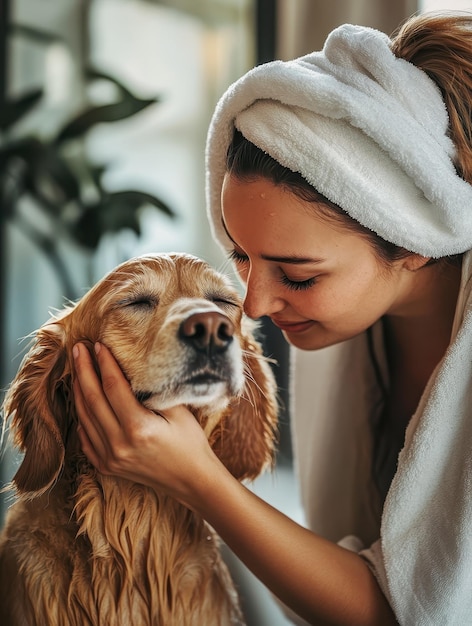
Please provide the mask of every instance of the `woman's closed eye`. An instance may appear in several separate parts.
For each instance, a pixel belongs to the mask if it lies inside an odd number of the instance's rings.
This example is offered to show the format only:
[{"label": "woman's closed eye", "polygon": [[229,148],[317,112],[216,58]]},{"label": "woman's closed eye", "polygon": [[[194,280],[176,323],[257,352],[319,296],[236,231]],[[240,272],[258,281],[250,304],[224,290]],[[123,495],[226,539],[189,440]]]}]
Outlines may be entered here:
[{"label": "woman's closed eye", "polygon": [[[316,283],[316,277],[311,277],[307,279],[299,280],[290,279],[287,275],[282,272],[279,281],[285,286],[289,289],[296,291],[309,289],[311,287]],[[229,259],[237,264],[246,264],[249,260],[248,256],[234,249],[229,252]]]},{"label": "woman's closed eye", "polygon": [[309,289],[311,287],[316,283],[316,277],[312,277],[308,279],[302,280],[296,281],[298,280],[293,280],[289,278],[284,274],[280,278],[280,282],[285,286],[292,290],[296,291]]},{"label": "woman's closed eye", "polygon": [[248,257],[244,254],[237,251],[237,250],[234,249],[229,252],[228,256],[230,260],[236,263],[244,263],[248,261]]}]

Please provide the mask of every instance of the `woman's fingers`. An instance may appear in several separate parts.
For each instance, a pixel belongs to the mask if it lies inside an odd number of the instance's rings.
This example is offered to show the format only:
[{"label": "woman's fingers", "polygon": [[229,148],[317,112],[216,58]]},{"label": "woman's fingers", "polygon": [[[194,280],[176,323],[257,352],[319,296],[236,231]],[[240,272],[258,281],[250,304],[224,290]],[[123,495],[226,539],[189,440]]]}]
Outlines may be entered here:
[{"label": "woman's fingers", "polygon": [[81,415],[99,418],[98,426],[102,426],[105,430],[112,429],[119,418],[118,411],[124,407],[133,407],[138,404],[118,364],[106,347],[96,344],[96,354],[101,376],[101,381],[94,370],[91,356],[84,344],[77,344],[74,348],[75,366],[76,374],[81,393],[78,399],[82,408]]},{"label": "woman's fingers", "polygon": [[[82,343],[74,347],[76,378],[74,385],[75,402],[80,425],[79,436],[83,451],[92,463],[103,473],[119,474],[128,471],[128,465],[133,464],[133,458],[135,454],[136,442],[140,440],[140,432],[151,414],[135,398],[129,385],[119,366],[106,346],[96,346],[96,354],[102,380],[96,374],[89,351]],[[157,415],[152,414],[154,423]]]},{"label": "woman's fingers", "polygon": [[[74,382],[74,392],[75,404],[80,426],[78,433],[84,453],[95,466],[100,467],[102,459],[106,458],[110,452],[110,433],[106,431],[118,427],[116,419],[105,395],[102,390],[100,381],[94,369],[91,357],[86,347],[81,344],[74,347],[76,378]],[[98,414],[101,419],[96,419]]]},{"label": "woman's fingers", "polygon": [[107,443],[106,438],[98,422],[91,417],[86,406],[79,383],[75,380],[74,385],[74,394],[76,410],[79,420],[78,430],[77,431],[83,452],[93,465],[99,468],[101,464],[101,460],[106,454],[105,447]]},{"label": "woman's fingers", "polygon": [[[116,360],[106,346],[98,343],[95,346],[95,352],[101,375],[101,383],[99,383],[99,389],[104,391],[100,394],[105,396],[108,404],[111,406],[114,418],[118,420],[121,426],[126,426],[130,421],[130,416],[134,415],[142,409],[142,405],[137,401],[126,378]],[[102,401],[100,397],[96,398],[95,394],[96,390],[95,385],[89,389],[91,396],[90,401]],[[103,406],[98,406],[95,414],[102,415]],[[88,377],[86,381],[91,382]]]}]

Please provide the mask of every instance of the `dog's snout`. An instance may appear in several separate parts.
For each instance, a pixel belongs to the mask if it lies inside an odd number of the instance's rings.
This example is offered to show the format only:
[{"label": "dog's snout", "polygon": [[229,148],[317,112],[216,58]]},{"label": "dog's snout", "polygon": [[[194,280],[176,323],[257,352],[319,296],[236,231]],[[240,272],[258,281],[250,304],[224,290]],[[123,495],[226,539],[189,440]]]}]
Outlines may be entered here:
[{"label": "dog's snout", "polygon": [[221,352],[227,349],[233,338],[234,332],[234,326],[230,319],[223,314],[215,311],[195,313],[182,322],[179,332],[179,337],[199,351],[208,352]]}]

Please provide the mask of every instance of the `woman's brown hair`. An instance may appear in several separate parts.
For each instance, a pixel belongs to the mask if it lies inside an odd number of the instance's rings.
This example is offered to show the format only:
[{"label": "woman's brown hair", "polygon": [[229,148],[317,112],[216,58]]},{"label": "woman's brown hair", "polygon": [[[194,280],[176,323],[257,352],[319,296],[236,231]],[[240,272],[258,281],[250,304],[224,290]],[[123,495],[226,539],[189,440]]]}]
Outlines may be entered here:
[{"label": "woman's brown hair", "polygon": [[398,31],[392,41],[392,50],[395,55],[408,61],[420,68],[438,85],[447,108],[450,124],[449,134],[457,149],[455,165],[458,172],[467,182],[472,183],[472,14],[428,13],[409,19]]}]

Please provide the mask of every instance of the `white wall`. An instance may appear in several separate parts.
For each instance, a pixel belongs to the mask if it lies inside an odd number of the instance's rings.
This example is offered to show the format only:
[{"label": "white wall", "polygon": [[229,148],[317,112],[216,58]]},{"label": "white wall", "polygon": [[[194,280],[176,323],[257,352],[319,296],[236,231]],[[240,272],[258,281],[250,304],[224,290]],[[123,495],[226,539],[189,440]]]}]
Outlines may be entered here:
[{"label": "white wall", "polygon": [[472,0],[419,0],[418,4],[420,11],[424,12],[428,11],[445,10],[472,10]]}]

